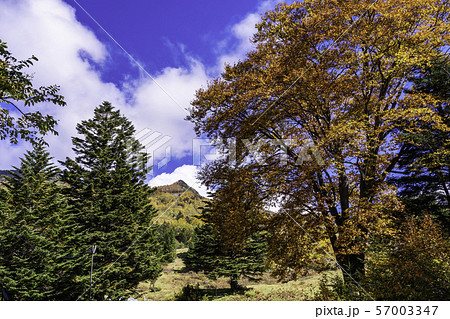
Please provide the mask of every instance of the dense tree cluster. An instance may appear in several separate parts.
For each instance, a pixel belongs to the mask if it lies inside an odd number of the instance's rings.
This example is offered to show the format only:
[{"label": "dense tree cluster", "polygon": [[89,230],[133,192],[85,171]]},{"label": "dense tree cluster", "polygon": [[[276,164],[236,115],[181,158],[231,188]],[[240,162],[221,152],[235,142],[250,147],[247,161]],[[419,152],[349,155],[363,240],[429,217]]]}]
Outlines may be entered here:
[{"label": "dense tree cluster", "polygon": [[255,279],[264,272],[266,268],[267,256],[267,235],[262,231],[256,231],[247,236],[241,243],[239,247],[228,246],[222,236],[225,232],[220,228],[221,224],[211,220],[211,210],[216,209],[208,205],[203,210],[200,217],[204,222],[204,224],[196,228],[193,242],[186,256],[185,261],[187,268],[194,271],[203,271],[210,279],[216,279],[219,277],[228,277],[230,282],[230,288],[235,291],[238,287],[238,280],[243,277]]},{"label": "dense tree cluster", "polygon": [[[11,300],[75,300],[80,299],[117,300],[126,298],[140,282],[148,280],[154,282],[162,273],[161,264],[173,261],[174,241],[173,232],[167,231],[158,234],[158,226],[154,224],[155,210],[150,203],[151,188],[145,184],[146,172],[146,155],[138,141],[134,139],[134,126],[109,103],[105,102],[95,109],[93,119],[82,122],[76,127],[80,136],[73,138],[75,159],[68,158],[62,163],[65,168],[62,172],[51,162],[51,158],[42,143],[35,143],[34,149],[26,154],[21,164],[6,180],[1,190],[1,215],[0,242],[2,249],[0,253],[0,276],[2,285]],[[94,270],[91,282],[91,266]]]},{"label": "dense tree cluster", "polygon": [[73,229],[67,226],[72,223],[69,212],[70,208],[67,198],[62,195],[62,186],[54,182],[61,172],[51,162],[50,156],[42,144],[37,144],[32,151],[27,152],[21,161],[21,165],[7,180],[1,196],[2,203],[0,237],[0,278],[4,285],[8,287],[9,297],[13,300],[49,300],[63,298],[71,289],[69,282],[63,277],[67,276],[67,257],[76,252],[67,246],[64,239],[73,236]]}]

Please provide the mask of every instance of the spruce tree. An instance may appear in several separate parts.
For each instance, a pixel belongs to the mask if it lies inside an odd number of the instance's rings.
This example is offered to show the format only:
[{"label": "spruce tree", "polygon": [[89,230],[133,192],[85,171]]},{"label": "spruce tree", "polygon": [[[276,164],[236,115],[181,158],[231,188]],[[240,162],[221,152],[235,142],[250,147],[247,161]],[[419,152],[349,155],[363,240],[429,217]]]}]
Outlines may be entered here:
[{"label": "spruce tree", "polygon": [[165,222],[159,226],[158,231],[158,240],[161,245],[161,254],[162,256],[161,261],[165,264],[171,263],[175,260],[176,254],[176,246],[175,233],[173,228],[170,223]]},{"label": "spruce tree", "polygon": [[77,125],[78,137],[72,137],[76,159],[67,158],[62,164],[66,167],[63,173],[63,179],[70,187],[68,188],[74,209],[73,214],[79,229],[76,241],[80,246],[89,246],[96,245],[97,249],[93,258],[93,282],[92,293],[89,293],[91,261],[79,263],[75,269],[78,285],[73,289],[78,299],[115,300],[126,298],[139,283],[146,280],[155,280],[163,272],[160,263],[160,246],[157,241],[156,226],[152,226],[156,211],[150,203],[149,199],[152,189],[144,183],[148,170],[145,166],[147,158],[140,143],[134,138],[135,130],[131,122],[108,102],[104,102],[94,110],[94,117]]},{"label": "spruce tree", "polygon": [[212,207],[208,204],[202,211],[200,218],[204,221],[204,224],[196,228],[193,242],[186,256],[185,261],[187,268],[196,271],[203,271],[209,278],[214,280],[220,277],[228,277],[230,280],[230,286],[232,290],[238,289],[238,281],[242,276],[254,280],[265,271],[265,262],[267,255],[267,238],[263,231],[256,231],[248,235],[244,244],[240,247],[227,247],[225,243],[221,238],[221,225],[213,222],[210,215]]},{"label": "spruce tree", "polygon": [[70,248],[65,245],[65,240],[71,232],[67,200],[62,194],[62,188],[56,183],[60,170],[51,162],[51,158],[42,143],[35,143],[33,151],[28,151],[21,160],[21,166],[11,173],[6,179],[1,195],[0,262],[0,279],[8,293],[9,300],[59,300],[70,287],[70,278],[66,273],[68,260],[63,257],[71,253]]}]

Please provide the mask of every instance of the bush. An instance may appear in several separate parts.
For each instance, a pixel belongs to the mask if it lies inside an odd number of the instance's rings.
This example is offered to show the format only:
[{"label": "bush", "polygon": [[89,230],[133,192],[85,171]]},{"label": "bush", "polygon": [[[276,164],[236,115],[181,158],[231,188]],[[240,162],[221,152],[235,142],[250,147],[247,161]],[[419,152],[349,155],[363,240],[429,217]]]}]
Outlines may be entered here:
[{"label": "bush", "polygon": [[368,259],[366,281],[366,285],[375,299],[380,300],[447,300],[450,293],[450,252],[449,237],[445,236],[440,225],[429,216],[421,218],[408,218],[397,237],[389,243],[381,244],[374,251]]},{"label": "bush", "polygon": [[318,291],[313,294],[313,300],[320,301],[354,301],[371,300],[370,293],[366,291],[360,286],[355,283],[346,283],[341,276],[336,275],[332,276],[323,275],[320,280],[319,284]]},{"label": "bush", "polygon": [[201,289],[200,289],[198,283],[196,287],[193,286],[188,284],[187,286],[183,287],[181,293],[175,296],[175,300],[180,301],[199,301],[204,300],[202,301],[210,300],[205,291]]}]

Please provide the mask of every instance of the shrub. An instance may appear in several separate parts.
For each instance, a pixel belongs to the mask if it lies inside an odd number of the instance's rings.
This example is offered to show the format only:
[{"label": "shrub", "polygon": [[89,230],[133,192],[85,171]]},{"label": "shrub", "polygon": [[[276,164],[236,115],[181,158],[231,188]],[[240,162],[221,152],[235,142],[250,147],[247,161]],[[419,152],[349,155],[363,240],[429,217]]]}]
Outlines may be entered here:
[{"label": "shrub", "polygon": [[378,300],[446,300],[450,294],[450,244],[448,236],[445,236],[440,225],[429,216],[421,218],[408,218],[398,235],[395,239],[378,247],[371,255],[366,266],[367,271],[366,284],[374,298]]},{"label": "shrub", "polygon": [[320,280],[319,283],[318,291],[313,294],[313,300],[320,301],[330,301],[367,300],[371,300],[370,294],[359,284],[348,282],[344,282],[341,276],[336,275],[332,276],[323,275]]}]

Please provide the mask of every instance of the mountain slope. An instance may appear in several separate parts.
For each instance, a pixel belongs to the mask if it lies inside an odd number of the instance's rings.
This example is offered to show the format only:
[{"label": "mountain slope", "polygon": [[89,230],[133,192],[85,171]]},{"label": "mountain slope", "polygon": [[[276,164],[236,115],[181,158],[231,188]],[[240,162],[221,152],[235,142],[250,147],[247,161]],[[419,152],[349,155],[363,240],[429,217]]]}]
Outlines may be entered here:
[{"label": "mountain slope", "polygon": [[180,180],[170,185],[156,187],[156,191],[151,196],[152,203],[157,210],[158,208],[158,216],[161,216],[159,222],[184,222],[188,224],[195,225],[201,223],[196,217],[200,212],[202,206],[203,208],[205,198],[200,195],[196,190],[190,187],[184,182],[184,181]]},{"label": "mountain slope", "polygon": [[157,215],[157,223],[161,224],[165,224],[174,231],[174,235],[177,242],[177,248],[188,247],[193,237],[195,227],[203,222],[197,218],[201,210],[201,207],[205,206],[204,200],[208,200],[197,193],[197,191],[189,187],[185,182],[180,180],[174,184],[156,187],[155,191],[151,196],[151,204],[158,210]]}]

